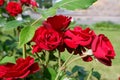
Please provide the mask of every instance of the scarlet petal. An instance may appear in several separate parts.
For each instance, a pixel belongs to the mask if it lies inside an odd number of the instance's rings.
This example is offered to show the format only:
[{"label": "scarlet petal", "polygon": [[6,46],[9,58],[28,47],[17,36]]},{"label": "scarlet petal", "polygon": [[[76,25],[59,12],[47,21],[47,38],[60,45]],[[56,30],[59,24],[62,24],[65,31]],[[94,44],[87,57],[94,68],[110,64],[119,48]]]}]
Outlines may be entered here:
[{"label": "scarlet petal", "polygon": [[59,32],[62,32],[66,30],[69,25],[71,21],[71,17],[67,17],[62,15],[55,15],[55,16],[47,18],[47,20],[43,22],[43,25],[47,28],[51,28]]},{"label": "scarlet petal", "polygon": [[113,48],[112,45],[107,37],[102,34],[101,34],[97,36],[96,36],[94,40],[93,39],[92,47],[93,53],[95,57],[96,58],[102,63],[108,66],[111,66],[112,64],[111,58],[112,59],[114,59],[115,53]]},{"label": "scarlet petal", "polygon": [[16,62],[16,64],[6,63],[8,64],[0,66],[0,75],[1,73],[0,78],[7,80],[16,80],[20,78],[24,78],[28,76],[28,75],[36,72],[40,69],[38,65],[38,63],[34,63],[34,59],[31,57],[29,56],[24,59],[22,58],[18,58]]},{"label": "scarlet petal", "polygon": [[32,65],[31,66],[29,69],[32,71],[29,73],[34,73],[40,70],[39,65],[38,67],[38,63],[35,63]]},{"label": "scarlet petal", "polygon": [[68,47],[69,46],[71,48],[75,48],[79,45],[77,44],[73,41],[69,39],[65,39],[64,41]]}]

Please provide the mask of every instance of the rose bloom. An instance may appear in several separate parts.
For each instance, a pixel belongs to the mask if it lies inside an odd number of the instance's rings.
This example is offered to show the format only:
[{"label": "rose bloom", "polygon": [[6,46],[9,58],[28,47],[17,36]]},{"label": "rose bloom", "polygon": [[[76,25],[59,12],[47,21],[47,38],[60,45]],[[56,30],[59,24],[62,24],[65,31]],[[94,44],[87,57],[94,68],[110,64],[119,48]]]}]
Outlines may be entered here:
[{"label": "rose bloom", "polygon": [[92,44],[92,47],[93,53],[95,57],[96,58],[102,63],[108,66],[111,66],[112,62],[111,59],[114,59],[115,55],[115,53],[112,45],[108,38],[104,35],[103,34],[99,34],[101,35],[96,36]]},{"label": "rose bloom", "polygon": [[23,4],[29,5],[31,2],[31,0],[21,0],[19,1]]},{"label": "rose bloom", "polygon": [[[75,55],[78,54],[81,56],[83,55],[83,52],[87,52],[86,51],[85,47],[89,49],[91,48],[91,45],[95,35],[94,31],[90,30],[90,28],[87,28],[83,30],[80,26],[77,26],[73,29],[75,30],[68,30],[63,34],[65,34],[64,37],[64,43],[66,44],[68,52],[69,51],[70,52],[74,52]],[[91,56],[87,56],[83,58],[83,60],[88,62],[93,60]],[[70,51],[69,49],[70,47]]]},{"label": "rose bloom", "polygon": [[6,11],[12,16],[16,16],[21,13],[22,13],[22,7],[20,3],[11,1],[11,2],[8,3],[6,7]]},{"label": "rose bloom", "polygon": [[62,39],[60,34],[59,33],[52,29],[48,29],[43,26],[39,27],[35,32],[35,34],[32,40],[34,43],[35,41],[35,45],[33,45],[33,49],[32,52],[35,53],[36,52],[40,52],[42,50],[52,50],[56,49],[59,44],[60,44],[61,40]]},{"label": "rose bloom", "polygon": [[67,46],[71,48],[77,48],[78,46],[78,45],[89,48],[91,47],[91,44],[95,35],[94,31],[91,31],[90,28],[87,28],[83,30],[82,29],[80,26],[78,26],[73,29],[75,30],[68,30],[65,32],[65,36],[64,41]]},{"label": "rose bloom", "polygon": [[30,5],[31,3],[32,7],[38,7],[38,5],[36,1],[37,0],[31,0]]},{"label": "rose bloom", "polygon": [[7,80],[15,80],[21,78],[22,79],[26,77],[30,74],[32,74],[38,71],[39,71],[40,67],[39,69],[38,63],[35,63],[33,58],[29,56],[28,57],[24,59],[22,58],[17,59],[16,64],[10,63],[8,63],[4,65],[0,65],[0,79]]},{"label": "rose bloom", "polygon": [[61,32],[65,31],[68,27],[71,21],[71,17],[67,17],[62,15],[55,15],[55,16],[47,18],[47,20],[43,22],[43,25],[48,28],[52,28],[57,31],[60,32]]},{"label": "rose bloom", "polygon": [[0,5],[1,7],[4,3],[4,0],[0,0]]}]

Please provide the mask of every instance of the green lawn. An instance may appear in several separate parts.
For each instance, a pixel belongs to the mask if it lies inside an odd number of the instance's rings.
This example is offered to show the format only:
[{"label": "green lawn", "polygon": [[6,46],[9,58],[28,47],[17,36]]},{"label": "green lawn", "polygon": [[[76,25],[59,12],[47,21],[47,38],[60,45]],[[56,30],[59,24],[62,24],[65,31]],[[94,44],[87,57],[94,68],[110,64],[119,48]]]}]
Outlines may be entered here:
[{"label": "green lawn", "polygon": [[[113,45],[116,53],[116,56],[114,60],[113,61],[113,65],[110,67],[104,65],[100,63],[95,60],[91,62],[84,62],[80,60],[81,61],[76,61],[75,63],[71,63],[73,64],[69,66],[68,69],[72,68],[73,66],[77,64],[77,65],[84,66],[86,70],[90,71],[92,67],[93,69],[94,67],[94,70],[99,72],[101,75],[101,80],[118,80],[118,78],[120,75],[120,30],[96,30],[94,31],[98,34],[104,34],[109,38]],[[68,58],[68,55],[67,56]]]}]

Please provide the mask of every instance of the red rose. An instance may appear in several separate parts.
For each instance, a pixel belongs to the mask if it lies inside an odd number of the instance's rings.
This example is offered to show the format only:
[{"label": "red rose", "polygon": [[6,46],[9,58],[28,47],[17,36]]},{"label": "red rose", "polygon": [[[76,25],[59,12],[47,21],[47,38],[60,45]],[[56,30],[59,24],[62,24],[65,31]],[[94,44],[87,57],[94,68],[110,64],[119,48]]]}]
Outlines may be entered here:
[{"label": "red rose", "polygon": [[32,7],[38,7],[38,5],[36,1],[37,0],[31,0],[30,5],[31,3]]},{"label": "red rose", "polygon": [[50,17],[45,21],[44,21],[43,25],[48,28],[52,28],[57,31],[60,32],[66,30],[71,21],[71,17],[67,17],[62,15],[56,15],[52,17]]},{"label": "red rose", "polygon": [[102,63],[108,66],[111,66],[111,62],[112,64],[111,59],[114,59],[115,53],[112,45],[108,38],[102,34],[98,35],[100,36],[96,36],[92,44],[92,48],[94,56]]},{"label": "red rose", "polygon": [[31,2],[31,0],[21,0],[19,1],[23,4],[29,5]]},{"label": "red rose", "polygon": [[60,43],[61,42],[61,38],[60,34],[52,29],[48,29],[44,27],[39,27],[36,31],[34,36],[32,40],[34,43],[35,41],[35,45],[33,47],[32,53],[33,51],[33,53],[38,52],[42,50],[52,50],[56,48],[57,48],[57,47]]},{"label": "red rose", "polygon": [[21,13],[22,13],[22,7],[20,3],[14,2],[12,1],[8,3],[6,7],[7,12],[12,16],[16,16]]},{"label": "red rose", "polygon": [[91,45],[91,44],[95,35],[94,31],[93,31],[89,28],[87,28],[83,30],[82,29],[82,28],[78,26],[79,27],[75,27],[74,30],[76,32],[79,39],[79,44],[82,46],[89,47],[90,49]]},{"label": "red rose", "polygon": [[64,38],[65,36],[64,41],[65,43],[68,47],[73,48],[77,48],[79,44],[79,39],[75,31],[71,30],[67,30],[65,33]]},{"label": "red rose", "polygon": [[6,65],[1,65],[0,68],[0,78],[7,80],[7,79],[10,80],[17,79],[22,78],[20,79],[24,78],[30,74],[37,72],[39,69],[38,63],[34,63],[34,59],[32,57],[28,56],[27,58],[23,59],[24,58],[19,58],[16,62],[16,64],[10,63],[4,64]]},{"label": "red rose", "polygon": [[0,0],[0,5],[1,7],[4,3],[4,0]]},{"label": "red rose", "polygon": [[91,46],[92,41],[95,34],[95,33],[88,28],[87,28],[84,30],[82,30],[82,28],[78,26],[73,29],[75,30],[68,30],[65,32],[65,36],[64,41],[67,46],[71,48],[77,48],[78,46],[79,45],[85,47],[90,48]]},{"label": "red rose", "polygon": [[0,80],[18,80],[20,79],[10,78],[1,78]]}]

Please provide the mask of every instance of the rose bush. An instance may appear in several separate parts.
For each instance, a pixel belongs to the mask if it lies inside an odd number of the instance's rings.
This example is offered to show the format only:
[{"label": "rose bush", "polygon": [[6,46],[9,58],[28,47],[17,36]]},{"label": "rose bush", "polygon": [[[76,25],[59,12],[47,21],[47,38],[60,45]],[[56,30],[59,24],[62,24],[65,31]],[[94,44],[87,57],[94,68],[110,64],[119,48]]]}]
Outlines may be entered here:
[{"label": "rose bush", "polygon": [[[84,55],[83,53],[87,50],[84,48],[91,49],[92,49],[93,53],[93,57],[94,55],[99,61],[108,66],[111,66],[111,59],[114,59],[115,53],[111,44],[108,38],[103,35],[99,35],[97,36],[94,31],[90,30],[90,28],[86,28],[84,31],[80,26],[75,27],[74,30],[66,29],[65,30],[66,27],[65,26],[57,24],[56,25],[54,24],[58,22],[58,20],[62,19],[60,20],[65,20],[66,22],[65,18],[67,18],[66,16],[60,15],[56,15],[56,16],[48,18],[47,20],[51,19],[51,24],[53,21],[54,25],[50,26],[48,26],[49,22],[45,23],[48,25],[42,24],[46,26],[39,26],[41,27],[37,29],[33,38],[32,41],[36,43],[35,44],[33,47],[33,53],[35,52],[39,52],[43,50],[53,50],[57,49],[58,46],[60,46],[60,43],[66,44],[66,48],[72,50],[69,52],[73,52],[74,50],[74,54],[80,54],[80,56]],[[89,55],[82,59],[86,61],[91,61],[92,59],[93,58]],[[57,32],[56,31],[57,31],[59,31],[55,29],[60,28],[58,29],[60,30],[64,29],[64,32],[61,37],[60,34]],[[67,26],[69,22],[70,24],[70,20],[67,21],[67,23],[68,21]],[[58,17],[63,16],[60,18],[55,18]],[[61,22],[62,25],[64,22]],[[56,30],[55,32],[54,30]],[[61,42],[62,41],[64,42]]]},{"label": "rose bush", "polygon": [[[81,59],[84,61],[89,62],[95,59],[96,59],[105,65],[110,66],[112,65],[112,59],[114,59],[115,55],[114,49],[110,41],[106,36],[102,34],[98,34],[98,36],[93,30],[88,27],[84,29],[80,26],[74,24],[74,27],[71,20],[73,19],[72,17],[63,15],[62,14],[56,15],[55,13],[59,7],[65,8],[73,10],[77,9],[78,7],[86,9],[97,0],[83,1],[84,5],[84,7],[80,0],[73,0],[73,2],[66,0],[58,2],[49,9],[45,9],[43,10],[36,7],[38,7],[38,3],[34,0],[18,0],[16,1],[12,0],[8,1],[0,0],[0,17],[2,21],[3,19],[2,25],[0,22],[0,26],[5,29],[10,30],[8,29],[13,30],[14,34],[2,34],[6,37],[8,37],[11,39],[7,39],[4,43],[0,39],[0,53],[3,54],[2,59],[0,59],[0,80],[20,80],[24,79],[29,80],[60,80],[69,79],[66,77],[73,79],[84,80],[87,76],[87,80],[90,80],[90,76],[94,76],[99,80],[101,79],[98,77],[99,73],[94,72],[92,68],[91,73],[89,73],[79,66],[75,66],[72,70],[72,73],[67,70],[67,67],[72,63],[76,61]],[[36,20],[32,19],[31,15],[25,15],[24,12],[28,10],[30,10],[36,15],[40,13],[40,17]],[[75,5],[77,4],[73,4],[79,2],[81,6],[82,7]],[[68,5],[74,6],[76,7],[69,8]],[[75,77],[74,75],[73,77],[74,73],[78,73]],[[67,55],[67,57],[64,57],[63,54]],[[66,53],[68,50],[69,55],[67,54]],[[71,28],[72,25],[74,28]],[[19,41],[19,45],[17,44]],[[34,53],[36,54],[31,54]]]}]

